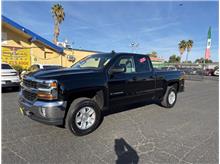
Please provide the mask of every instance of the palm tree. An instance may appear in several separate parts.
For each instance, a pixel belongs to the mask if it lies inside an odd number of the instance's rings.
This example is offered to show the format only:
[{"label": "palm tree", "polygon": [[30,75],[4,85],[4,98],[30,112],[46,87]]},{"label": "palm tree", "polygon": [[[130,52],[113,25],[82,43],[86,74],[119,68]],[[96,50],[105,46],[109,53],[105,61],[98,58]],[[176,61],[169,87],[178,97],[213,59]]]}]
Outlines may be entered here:
[{"label": "palm tree", "polygon": [[58,38],[60,31],[60,27],[59,27],[62,22],[63,21],[64,21],[65,14],[64,12],[64,8],[59,4],[54,4],[51,9],[52,15],[54,19],[54,37],[53,42],[56,44],[58,40]]},{"label": "palm tree", "polygon": [[186,49],[186,42],[187,41],[183,40],[179,42],[181,43],[178,44],[178,46],[180,53],[180,60],[181,62],[181,57],[185,51]]},{"label": "palm tree", "polygon": [[188,40],[186,43],[187,53],[186,58],[186,62],[188,62],[188,55],[191,50],[193,46],[193,41],[192,40]]}]

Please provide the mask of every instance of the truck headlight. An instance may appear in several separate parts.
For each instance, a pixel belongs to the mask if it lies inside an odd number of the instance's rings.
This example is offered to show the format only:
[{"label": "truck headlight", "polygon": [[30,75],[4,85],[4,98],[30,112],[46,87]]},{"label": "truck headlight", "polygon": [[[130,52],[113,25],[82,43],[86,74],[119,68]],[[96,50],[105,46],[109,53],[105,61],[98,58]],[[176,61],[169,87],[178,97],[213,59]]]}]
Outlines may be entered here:
[{"label": "truck headlight", "polygon": [[57,82],[55,81],[51,81],[53,82],[49,83],[49,86],[53,88],[57,88]]},{"label": "truck headlight", "polygon": [[[39,99],[48,100],[53,100],[58,98],[58,86],[57,81],[53,80],[49,80],[51,81],[45,81],[42,83],[44,84],[38,85],[42,87],[37,89],[39,90],[38,91],[37,96]],[[47,86],[43,88],[42,86]]]}]

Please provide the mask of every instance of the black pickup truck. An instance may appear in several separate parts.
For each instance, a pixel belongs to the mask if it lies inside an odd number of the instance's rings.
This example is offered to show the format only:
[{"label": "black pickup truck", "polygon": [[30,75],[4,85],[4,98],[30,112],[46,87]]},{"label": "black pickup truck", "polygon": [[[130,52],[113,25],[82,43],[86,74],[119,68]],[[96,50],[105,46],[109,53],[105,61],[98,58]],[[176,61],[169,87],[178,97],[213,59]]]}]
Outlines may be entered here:
[{"label": "black pickup truck", "polygon": [[176,102],[178,92],[182,92],[184,89],[184,82],[183,73],[180,71],[160,71],[153,68],[150,58],[146,55],[126,53],[113,53],[98,54],[92,55],[85,58],[75,64],[70,68],[56,70],[42,71],[27,74],[23,79],[19,98],[20,111],[25,115],[32,119],[43,123],[55,125],[62,125],[69,129],[74,135],[85,135],[95,130],[98,126],[101,120],[103,110],[109,110],[112,106],[119,105],[125,105],[129,103],[140,101],[145,101],[151,99],[155,99],[160,101],[162,106],[169,108],[173,107]]}]

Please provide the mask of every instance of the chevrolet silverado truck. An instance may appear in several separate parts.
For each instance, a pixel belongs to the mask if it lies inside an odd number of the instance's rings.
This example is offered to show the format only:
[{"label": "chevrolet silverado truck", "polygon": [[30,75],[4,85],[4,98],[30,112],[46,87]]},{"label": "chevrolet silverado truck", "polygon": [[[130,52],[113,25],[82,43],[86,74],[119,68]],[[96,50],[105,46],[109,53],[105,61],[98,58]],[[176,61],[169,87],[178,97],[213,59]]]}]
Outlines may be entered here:
[{"label": "chevrolet silverado truck", "polygon": [[32,119],[43,123],[55,125],[64,126],[70,130],[74,134],[80,136],[85,135],[95,130],[101,121],[103,111],[109,110],[116,105],[126,105],[135,102],[144,101],[154,99],[159,100],[162,106],[169,109],[175,105],[177,98],[177,93],[184,91],[184,77],[182,71],[165,71],[154,69],[151,62],[150,58],[146,55],[126,53],[117,53],[114,52],[110,53],[97,54],[85,57],[70,68],[60,69],[56,70],[40,71],[26,74],[21,83],[21,89],[19,98],[20,112]]}]

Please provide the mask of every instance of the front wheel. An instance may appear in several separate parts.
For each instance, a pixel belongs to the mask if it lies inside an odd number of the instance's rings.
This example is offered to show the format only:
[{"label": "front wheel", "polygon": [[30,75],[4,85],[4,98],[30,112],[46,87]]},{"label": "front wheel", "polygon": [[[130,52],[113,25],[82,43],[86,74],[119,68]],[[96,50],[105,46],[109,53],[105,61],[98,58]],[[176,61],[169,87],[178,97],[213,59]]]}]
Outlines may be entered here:
[{"label": "front wheel", "polygon": [[99,107],[96,102],[88,98],[79,98],[75,100],[74,100],[70,106],[69,110],[66,117],[66,122],[65,124],[68,129],[74,134],[80,136],[88,134],[95,130],[98,126],[101,120],[101,111]]},{"label": "front wheel", "polygon": [[177,92],[176,87],[172,86],[168,86],[165,94],[162,101],[161,100],[161,105],[164,107],[168,108],[172,108],[175,104],[177,99]]}]

